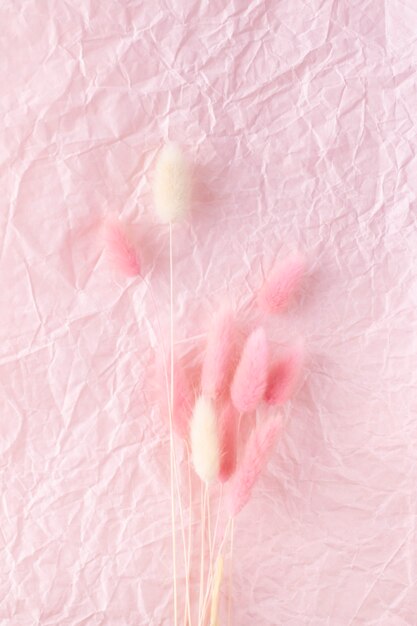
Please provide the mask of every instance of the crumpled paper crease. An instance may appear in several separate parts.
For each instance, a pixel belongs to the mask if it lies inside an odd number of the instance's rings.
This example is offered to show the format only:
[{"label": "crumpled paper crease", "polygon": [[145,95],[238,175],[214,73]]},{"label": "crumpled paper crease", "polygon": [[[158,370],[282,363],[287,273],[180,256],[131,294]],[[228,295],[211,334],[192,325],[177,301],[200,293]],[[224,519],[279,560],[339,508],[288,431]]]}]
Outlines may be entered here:
[{"label": "crumpled paper crease", "polygon": [[[266,324],[273,344],[302,334],[308,349],[304,386],[285,410],[287,430],[251,501],[236,523],[233,590],[233,624],[240,626],[415,626],[417,622],[417,472],[416,193],[416,8],[412,0],[313,1],[153,2],[6,0],[1,3],[0,280],[0,400],[1,531],[0,626],[167,626],[173,624],[172,607],[168,436],[163,388],[158,390],[155,363],[161,350],[160,323],[166,344],[169,330],[168,237],[153,215],[151,185],[156,156],[165,139],[179,141],[195,163],[195,192],[191,219],[174,230],[175,334],[178,352],[196,363],[211,314],[226,296],[235,302],[244,323],[254,294],[277,256],[298,248],[308,256],[308,272],[301,296],[287,314]],[[146,284],[116,275],[106,264],[98,234],[102,218],[110,213],[130,224],[158,310]]]}]

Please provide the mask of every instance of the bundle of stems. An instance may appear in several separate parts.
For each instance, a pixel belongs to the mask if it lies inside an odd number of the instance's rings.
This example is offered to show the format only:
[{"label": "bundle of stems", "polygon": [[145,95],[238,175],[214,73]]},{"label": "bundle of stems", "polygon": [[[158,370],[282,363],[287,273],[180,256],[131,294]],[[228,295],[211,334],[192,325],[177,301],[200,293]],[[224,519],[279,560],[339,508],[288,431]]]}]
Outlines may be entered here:
[{"label": "bundle of stems", "polygon": [[[167,410],[169,418],[170,492],[172,554],[173,626],[219,626],[220,599],[224,588],[225,562],[229,565],[227,624],[231,624],[232,565],[235,523],[236,517],[249,500],[256,482],[283,430],[283,421],[278,407],[288,400],[296,388],[303,362],[304,349],[300,342],[286,348],[273,359],[264,327],[259,326],[250,333],[240,351],[238,339],[238,317],[230,304],[220,306],[207,333],[205,352],[201,360],[201,377],[196,389],[185,366],[177,356],[175,348],[174,223],[185,219],[190,209],[192,194],[191,167],[180,147],[170,143],[162,149],[157,160],[154,179],[154,206],[159,220],[167,226],[169,253],[169,350],[165,350],[161,335]],[[287,308],[299,286],[304,266],[304,259],[299,255],[294,255],[275,266],[260,289],[256,301],[263,314],[277,315]],[[106,248],[114,265],[127,276],[142,276],[139,256],[120,223],[114,220],[106,223]],[[193,597],[193,555],[199,557],[198,599]],[[186,471],[179,465],[176,438],[181,441],[185,451]],[[200,479],[199,516],[195,519],[196,492],[192,472]],[[251,432],[245,443],[241,440],[242,420]],[[187,500],[183,502],[181,485],[182,477],[186,480]],[[184,579],[185,587],[181,611],[179,581]],[[148,286],[154,303],[158,329],[162,333],[152,289]],[[178,565],[181,552],[185,575],[179,576]],[[193,525],[198,527],[198,541],[193,540]],[[266,417],[260,406],[269,407]],[[181,547],[178,544],[178,520],[179,526]],[[213,500],[217,505],[213,514]]]}]

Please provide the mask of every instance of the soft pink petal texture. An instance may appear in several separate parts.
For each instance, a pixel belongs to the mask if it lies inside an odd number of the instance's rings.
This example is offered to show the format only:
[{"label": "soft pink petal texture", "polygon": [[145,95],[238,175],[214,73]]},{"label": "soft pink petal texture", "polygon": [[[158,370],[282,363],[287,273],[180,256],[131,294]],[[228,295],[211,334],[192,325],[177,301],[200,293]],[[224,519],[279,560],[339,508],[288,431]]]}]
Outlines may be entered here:
[{"label": "soft pink petal texture", "polygon": [[194,394],[189,377],[180,360],[176,359],[174,362],[174,391],[173,414],[173,427],[175,431],[181,438],[186,439],[189,433],[189,425],[195,400]]},{"label": "soft pink petal texture", "polygon": [[271,271],[259,293],[258,298],[259,306],[266,312],[276,314],[287,308],[299,287],[305,270],[305,259],[300,255],[294,255],[282,262]]},{"label": "soft pink petal texture", "polygon": [[140,274],[140,265],[139,258],[135,249],[123,227],[116,219],[106,219],[104,226],[104,233],[106,250],[110,263],[119,271],[127,276],[135,276]]},{"label": "soft pink petal texture", "polygon": [[280,405],[286,402],[290,398],[296,387],[302,368],[304,361],[304,350],[301,344],[287,349],[271,366],[268,377],[268,381],[264,398],[267,403],[271,405]]},{"label": "soft pink petal texture", "polygon": [[230,402],[227,402],[220,411],[219,420],[220,455],[220,463],[219,478],[222,483],[228,481],[235,471],[237,456],[238,415],[236,410]]},{"label": "soft pink petal texture", "polygon": [[235,315],[229,307],[223,307],[217,314],[213,320],[212,327],[209,332],[202,370],[202,390],[204,394],[210,397],[217,398],[228,390],[236,363],[236,324]]},{"label": "soft pink petal texture", "polygon": [[[160,351],[154,307],[145,281],[116,278],[103,257],[98,231],[104,215],[113,214],[138,228],[140,258],[155,296],[165,342],[169,326],[167,229],[157,223],[151,197],[156,155],[166,140],[180,141],[196,168],[196,192],[188,218],[174,229],[175,339],[180,354],[195,350],[184,366],[201,368],[206,318],[211,302],[229,296],[240,322],[245,307],[263,283],[261,268],[270,267],[279,249],[305,249],[309,261],[302,299],[283,316],[267,317],[271,348],[302,334],[308,347],[306,382],[290,407],[283,441],[274,451],[249,504],[236,519],[233,566],[233,626],[416,626],[417,345],[416,292],[417,210],[416,56],[417,13],[415,0],[218,0],[126,1],[104,0],[1,0],[0,5],[0,451],[0,626],[173,626],[172,613],[168,432],[164,386],[156,386],[150,366]],[[186,466],[181,465],[181,486],[187,486]],[[216,486],[210,508],[216,514]],[[184,578],[178,578],[182,605]],[[198,598],[198,581],[193,576],[193,590]]]},{"label": "soft pink petal texture", "polygon": [[247,443],[243,458],[234,477],[231,487],[229,502],[230,512],[232,516],[236,516],[249,501],[254,486],[260,474],[266,465],[282,427],[282,422],[280,418],[270,418],[256,427]]},{"label": "soft pink petal texture", "polygon": [[234,406],[242,413],[253,411],[262,399],[266,388],[268,373],[268,345],[265,332],[263,328],[258,328],[249,336],[244,346],[233,380],[231,390],[231,395]]},{"label": "soft pink petal texture", "polygon": [[[173,364],[174,368],[173,407],[173,431],[180,438],[186,441],[189,437],[189,425],[200,383],[201,367],[196,368],[189,361],[188,355],[180,356],[174,352]],[[170,398],[170,368],[171,364],[170,353],[165,354],[160,345],[156,344],[154,364],[146,368],[146,373],[149,377],[145,390],[149,406],[156,406],[160,414],[158,422],[167,436],[169,432],[169,409],[168,402]],[[152,330],[159,329],[156,323]]]}]

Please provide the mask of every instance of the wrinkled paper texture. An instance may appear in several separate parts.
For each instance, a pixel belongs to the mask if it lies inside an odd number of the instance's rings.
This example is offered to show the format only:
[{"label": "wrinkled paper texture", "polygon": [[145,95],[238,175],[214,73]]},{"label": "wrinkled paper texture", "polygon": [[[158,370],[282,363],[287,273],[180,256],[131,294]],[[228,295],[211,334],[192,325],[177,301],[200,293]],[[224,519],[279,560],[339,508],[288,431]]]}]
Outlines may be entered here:
[{"label": "wrinkled paper texture", "polygon": [[[209,318],[224,296],[236,302],[242,324],[252,322],[250,302],[276,256],[298,247],[308,255],[308,274],[301,295],[288,314],[266,323],[272,344],[302,334],[309,352],[303,387],[285,410],[286,432],[250,502],[236,523],[233,575],[233,623],[238,626],[415,626],[417,622],[417,510],[416,165],[416,5],[412,0],[212,1],[3,0],[0,7],[1,34],[0,383],[1,544],[0,619],[1,626],[172,626],[169,451],[163,387],[158,390],[155,363],[169,331],[168,235],[153,216],[151,185],[156,156],[165,139],[180,141],[195,164],[196,189],[191,217],[174,230],[175,338],[178,350],[196,361]],[[114,274],[105,261],[98,226],[106,214],[117,214],[131,226],[149,285]]]}]

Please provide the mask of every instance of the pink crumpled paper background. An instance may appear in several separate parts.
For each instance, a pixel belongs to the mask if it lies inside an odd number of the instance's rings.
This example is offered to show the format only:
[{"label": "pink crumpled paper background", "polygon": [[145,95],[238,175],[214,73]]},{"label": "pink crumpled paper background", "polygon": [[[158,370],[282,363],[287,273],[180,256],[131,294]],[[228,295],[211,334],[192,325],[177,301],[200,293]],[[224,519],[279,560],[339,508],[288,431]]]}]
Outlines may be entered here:
[{"label": "pink crumpled paper background", "polygon": [[276,254],[297,246],[308,253],[309,271],[301,297],[289,314],[270,328],[277,338],[303,333],[309,354],[304,385],[286,410],[288,425],[283,439],[236,527],[234,570],[234,624],[240,626],[415,626],[417,622],[417,506],[416,165],[416,69],[417,7],[413,0],[212,1],[3,0],[0,7],[1,142],[0,279],[0,398],[1,531],[0,626],[171,626],[172,622],[168,433],[156,398],[153,364],[158,347],[154,309],[146,284],[113,275],[103,257],[97,229],[104,215],[117,213],[132,225],[164,331],[168,323],[168,263],[166,230],[157,224],[152,211],[151,182],[156,155],[165,138],[180,141],[196,164],[197,191],[190,220],[176,229],[174,241],[177,347],[185,353],[205,326],[219,299],[228,294],[243,312]]}]

